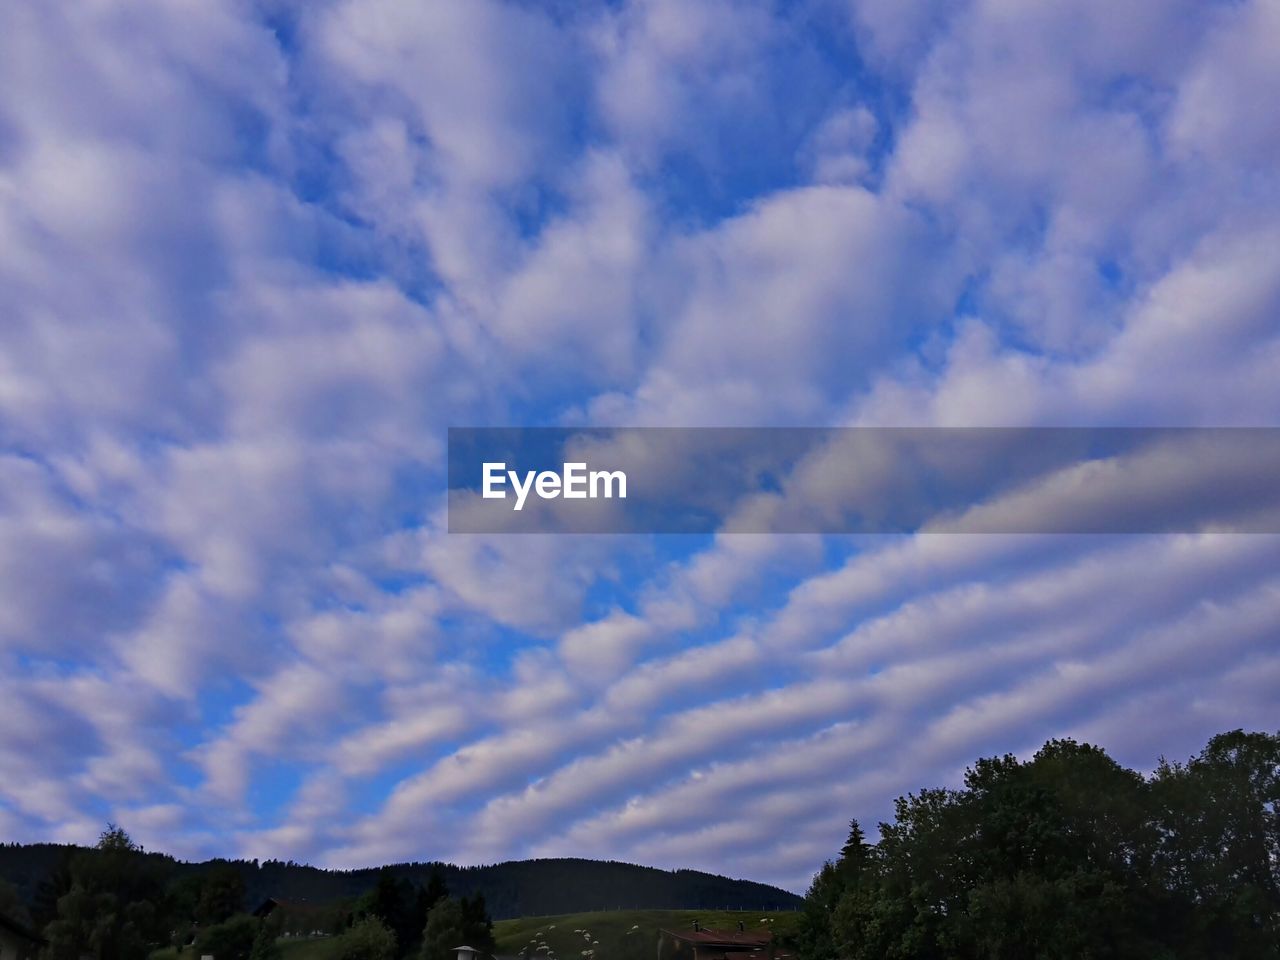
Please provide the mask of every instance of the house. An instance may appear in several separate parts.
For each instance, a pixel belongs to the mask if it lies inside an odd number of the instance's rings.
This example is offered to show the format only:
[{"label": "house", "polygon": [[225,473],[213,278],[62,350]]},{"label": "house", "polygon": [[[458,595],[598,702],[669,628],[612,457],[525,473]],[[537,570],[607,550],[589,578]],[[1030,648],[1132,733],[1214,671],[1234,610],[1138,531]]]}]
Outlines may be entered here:
[{"label": "house", "polygon": [[658,960],[777,960],[771,930],[746,930],[744,923],[739,923],[737,931],[722,931],[703,928],[695,919],[692,930],[682,931],[660,930],[658,953]]},{"label": "house", "polygon": [[268,897],[251,912],[251,915],[259,919],[264,919],[285,905],[287,901],[272,897]]},{"label": "house", "polygon": [[251,912],[253,916],[265,920],[269,916],[283,937],[324,937],[349,924],[351,917],[341,906],[333,904],[319,904],[304,900],[291,900],[269,897]]},{"label": "house", "polygon": [[34,932],[18,921],[0,912],[0,960],[33,960],[44,941]]}]

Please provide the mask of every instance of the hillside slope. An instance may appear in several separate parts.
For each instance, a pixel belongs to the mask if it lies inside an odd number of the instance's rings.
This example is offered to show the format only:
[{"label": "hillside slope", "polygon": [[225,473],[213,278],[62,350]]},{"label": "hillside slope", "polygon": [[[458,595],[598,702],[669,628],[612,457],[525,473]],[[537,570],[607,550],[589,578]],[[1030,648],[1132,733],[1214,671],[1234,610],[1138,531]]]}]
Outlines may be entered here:
[{"label": "hillside slope", "polygon": [[[515,861],[476,867],[460,867],[439,862],[390,864],[392,873],[423,884],[438,870],[455,897],[483,893],[490,913],[495,919],[619,909],[700,909],[739,908],[753,911],[791,909],[801,901],[792,893],[764,884],[690,870],[671,871],[612,861],[567,858]],[[277,861],[231,861],[244,877],[249,905],[268,897],[325,902],[357,897],[375,884],[380,868],[339,871]],[[55,844],[10,845],[0,845],[0,876],[15,884],[29,903],[34,897],[39,884],[80,848]],[[174,878],[203,871],[219,861],[187,863],[154,853]]]},{"label": "hillside slope", "polygon": [[706,929],[735,931],[741,922],[747,931],[770,930],[781,944],[789,942],[802,916],[799,912],[700,910],[623,910],[502,920],[494,924],[497,956],[514,957],[529,947],[532,955],[542,956],[536,945],[545,944],[562,960],[576,960],[585,948],[595,947],[595,955],[600,957],[649,960],[654,956],[659,930],[689,931],[696,919]]}]

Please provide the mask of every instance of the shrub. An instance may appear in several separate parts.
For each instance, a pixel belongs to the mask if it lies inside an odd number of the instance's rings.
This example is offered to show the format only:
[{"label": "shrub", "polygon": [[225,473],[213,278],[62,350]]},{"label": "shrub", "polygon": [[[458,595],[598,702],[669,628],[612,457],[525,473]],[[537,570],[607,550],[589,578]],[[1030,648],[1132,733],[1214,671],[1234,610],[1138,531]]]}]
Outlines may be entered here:
[{"label": "shrub", "polygon": [[218,960],[249,960],[262,922],[248,915],[241,915],[230,919],[223,923],[206,928],[197,936],[195,954],[200,955],[212,955]]},{"label": "shrub", "polygon": [[355,924],[336,941],[334,960],[395,960],[397,953],[397,946],[395,937],[388,927],[375,917],[366,917]]}]

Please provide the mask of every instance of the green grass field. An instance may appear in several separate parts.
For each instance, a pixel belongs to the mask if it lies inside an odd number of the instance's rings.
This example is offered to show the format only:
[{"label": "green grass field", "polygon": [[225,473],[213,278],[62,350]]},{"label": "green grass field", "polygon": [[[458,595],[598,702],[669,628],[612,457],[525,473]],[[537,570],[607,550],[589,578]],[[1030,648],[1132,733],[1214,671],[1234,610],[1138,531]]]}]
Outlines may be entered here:
[{"label": "green grass field", "polygon": [[[321,939],[295,940],[286,939],[280,941],[282,960],[331,960],[335,949],[334,938],[325,938]],[[198,960],[199,955],[192,946],[179,953],[172,946],[152,953],[149,960]]]},{"label": "green grass field", "polygon": [[786,938],[795,931],[801,914],[794,912],[687,910],[625,910],[574,914],[550,917],[531,917],[494,922],[494,931],[498,956],[514,956],[538,936],[563,960],[578,960],[582,950],[590,945],[578,930],[589,931],[600,944],[596,948],[598,960],[610,960],[614,956],[654,957],[659,928],[677,931],[691,930],[695,918],[706,928],[736,931],[738,922],[742,921],[748,931],[771,928],[777,938]]},{"label": "green grass field", "polygon": [[326,939],[281,941],[281,954],[282,960],[329,960],[333,955],[336,949],[335,938]]},{"label": "green grass field", "polygon": [[[795,931],[800,915],[795,912],[773,912],[690,910],[624,910],[502,920],[494,923],[497,956],[516,956],[537,937],[554,951],[560,960],[581,960],[582,950],[590,947],[583,934],[574,930],[589,931],[596,942],[596,960],[654,957],[659,929],[690,930],[696,918],[706,928],[734,931],[741,920],[748,930],[758,930],[768,926],[778,938],[786,938]],[[334,938],[310,940],[280,940],[282,960],[331,960],[335,947]],[[188,948],[180,954],[172,947],[152,953],[150,960],[199,960],[193,948]]]}]

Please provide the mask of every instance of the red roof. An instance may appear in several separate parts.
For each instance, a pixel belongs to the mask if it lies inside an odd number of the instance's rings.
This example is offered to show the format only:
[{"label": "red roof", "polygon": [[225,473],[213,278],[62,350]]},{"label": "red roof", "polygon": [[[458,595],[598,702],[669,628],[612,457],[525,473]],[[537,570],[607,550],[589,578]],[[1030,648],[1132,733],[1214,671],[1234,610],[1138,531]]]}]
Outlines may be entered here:
[{"label": "red roof", "polygon": [[253,916],[264,916],[278,908],[297,913],[317,913],[331,909],[333,905],[313,902],[305,900],[291,900],[274,897],[267,897],[253,912]]},{"label": "red roof", "polygon": [[663,929],[662,932],[680,940],[706,946],[743,947],[766,947],[771,941],[773,934],[769,931],[720,931],[708,929],[678,932]]}]

